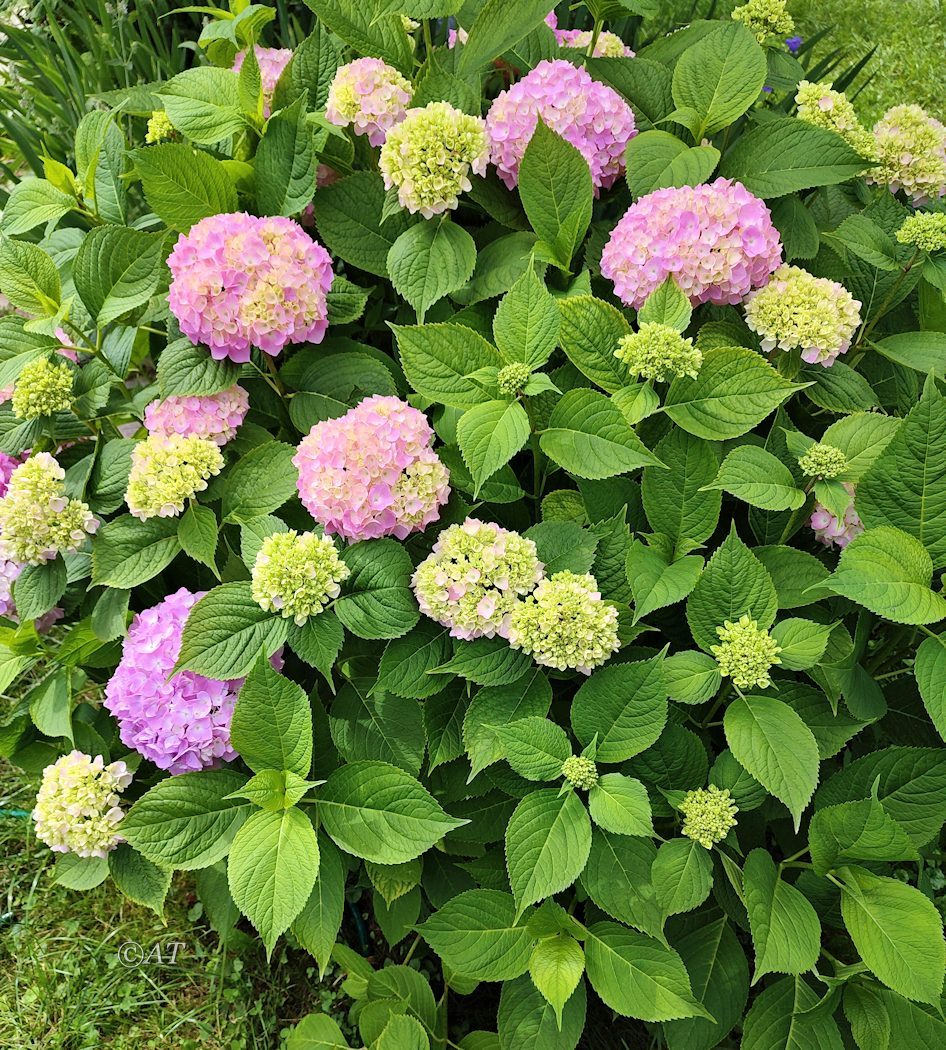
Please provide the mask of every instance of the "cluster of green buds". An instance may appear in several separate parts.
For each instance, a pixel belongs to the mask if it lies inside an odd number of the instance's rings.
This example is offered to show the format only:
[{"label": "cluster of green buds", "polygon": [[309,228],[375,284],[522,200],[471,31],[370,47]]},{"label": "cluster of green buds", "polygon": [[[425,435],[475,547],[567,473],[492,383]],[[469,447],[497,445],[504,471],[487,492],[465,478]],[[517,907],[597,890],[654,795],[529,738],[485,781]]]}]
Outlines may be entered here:
[{"label": "cluster of green buds", "polygon": [[771,683],[770,668],[781,662],[778,656],[781,649],[768,631],[758,626],[757,622],[745,614],[736,622],[726,621],[717,630],[721,643],[710,647],[723,677],[730,677],[734,685],[741,689],[754,688],[767,688]]},{"label": "cluster of green buds", "polygon": [[837,477],[847,470],[848,466],[847,458],[841,449],[826,443],[815,443],[799,458],[798,462],[801,469],[807,477],[817,477],[830,480]]},{"label": "cluster of green buds", "polygon": [[707,789],[690,790],[678,806],[684,817],[682,833],[707,849],[726,838],[731,829],[736,826],[736,816],[738,808],[732,799],[729,790],[710,785]]}]

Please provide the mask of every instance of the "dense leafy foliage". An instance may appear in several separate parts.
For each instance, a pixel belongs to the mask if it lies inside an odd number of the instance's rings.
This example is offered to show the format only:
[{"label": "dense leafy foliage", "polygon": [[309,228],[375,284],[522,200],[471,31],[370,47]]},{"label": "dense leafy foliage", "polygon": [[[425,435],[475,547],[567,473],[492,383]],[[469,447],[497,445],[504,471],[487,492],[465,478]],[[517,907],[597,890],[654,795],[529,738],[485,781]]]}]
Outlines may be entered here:
[{"label": "dense leafy foliage", "polygon": [[[165,80],[114,92],[78,121],[73,140],[12,189],[0,220],[0,288],[12,308],[0,321],[0,552],[4,556],[0,680],[19,696],[0,724],[0,753],[45,778],[35,814],[41,837],[60,853],[56,878],[78,891],[105,881],[160,914],[174,871],[195,871],[207,915],[222,927],[246,916],[270,954],[281,936],[343,973],[358,1044],[382,1050],[573,1050],[593,1023],[673,1049],[944,1045],[940,840],[946,816],[946,398],[946,129],[914,107],[897,107],[872,137],[837,91],[809,84],[808,51],[786,48],[784,4],[748,3],[735,19],[698,21],[649,43],[633,37],[652,0],[591,1],[553,25],[549,0],[310,0],[312,29],[295,48],[256,48],[276,13],[256,3],[209,13],[192,66]],[[350,1045],[330,1016],[308,1016],[289,1038],[296,1048]],[[370,961],[362,914],[375,932]]]}]

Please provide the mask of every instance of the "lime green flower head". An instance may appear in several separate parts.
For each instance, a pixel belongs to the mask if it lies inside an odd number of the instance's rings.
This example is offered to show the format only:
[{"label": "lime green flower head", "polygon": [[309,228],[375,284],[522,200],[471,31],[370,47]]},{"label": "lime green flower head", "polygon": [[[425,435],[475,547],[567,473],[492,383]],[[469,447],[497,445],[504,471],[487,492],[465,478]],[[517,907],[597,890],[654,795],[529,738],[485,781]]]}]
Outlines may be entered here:
[{"label": "lime green flower head", "polygon": [[212,440],[193,435],[166,434],[157,432],[138,444],[133,451],[126,502],[132,514],[143,521],[153,517],[172,517],[183,513],[185,501],[206,488],[210,477],[219,473],[225,462],[217,444]]},{"label": "lime green flower head", "polygon": [[586,757],[573,755],[565,760],[562,767],[562,774],[566,781],[574,787],[589,790],[597,784],[599,777],[594,761]]},{"label": "lime green flower head", "polygon": [[800,468],[806,476],[832,479],[843,473],[848,467],[847,459],[843,451],[829,444],[821,443],[815,443],[798,460]]},{"label": "lime green flower head", "polygon": [[497,385],[501,394],[512,395],[517,393],[527,384],[532,372],[526,364],[519,362],[514,362],[500,369],[497,376]]},{"label": "lime green flower head", "polygon": [[265,611],[277,611],[284,617],[292,617],[300,627],[312,616],[322,611],[328,602],[340,594],[340,585],[350,574],[349,568],[341,559],[331,538],[308,532],[300,534],[292,530],[268,535],[257,555],[252,572],[252,596]]},{"label": "lime green flower head", "polygon": [[793,19],[786,10],[786,0],[748,0],[744,4],[734,9],[731,18],[745,25],[761,44],[774,41],[780,42],[794,31],[795,24]]},{"label": "lime green flower head", "polygon": [[713,784],[706,789],[690,790],[678,807],[684,816],[682,834],[699,843],[707,849],[726,838],[729,832],[737,823],[735,817],[739,809],[732,800],[728,789],[720,789]]},{"label": "lime green flower head", "polygon": [[897,232],[896,237],[900,243],[913,245],[923,251],[930,252],[942,250],[946,250],[946,213],[917,213],[906,219]]},{"label": "lime green flower head", "polygon": [[667,381],[675,377],[688,376],[696,379],[702,363],[702,352],[693,346],[692,340],[683,337],[676,329],[662,323],[646,322],[640,325],[639,332],[623,336],[614,355],[626,363],[630,371],[648,380]]},{"label": "lime green flower head", "polygon": [[744,614],[736,623],[726,620],[724,625],[716,629],[721,641],[719,645],[709,647],[716,659],[722,676],[731,678],[733,683],[741,689],[757,687],[766,689],[771,683],[769,668],[780,663],[778,656],[781,649],[767,630],[760,628],[755,620]]},{"label": "lime green flower head", "polygon": [[799,85],[795,99],[799,119],[814,125],[834,132],[844,138],[852,148],[866,158],[872,158],[875,151],[874,139],[869,130],[860,123],[852,104],[844,93],[832,89],[829,83],[802,80]]},{"label": "lime green flower head", "polygon": [[148,121],[145,139],[147,144],[159,144],[171,138],[175,134],[175,129],[165,110],[155,110]]},{"label": "lime green flower head", "polygon": [[873,126],[877,164],[867,172],[868,182],[886,186],[893,192],[904,191],[914,205],[921,205],[944,196],[946,192],[946,126],[931,116],[922,107],[915,105],[895,105]]},{"label": "lime green flower head", "polygon": [[11,405],[14,414],[20,419],[35,419],[69,409],[72,402],[73,371],[65,361],[55,362],[46,357],[42,357],[22,367],[14,386]]}]

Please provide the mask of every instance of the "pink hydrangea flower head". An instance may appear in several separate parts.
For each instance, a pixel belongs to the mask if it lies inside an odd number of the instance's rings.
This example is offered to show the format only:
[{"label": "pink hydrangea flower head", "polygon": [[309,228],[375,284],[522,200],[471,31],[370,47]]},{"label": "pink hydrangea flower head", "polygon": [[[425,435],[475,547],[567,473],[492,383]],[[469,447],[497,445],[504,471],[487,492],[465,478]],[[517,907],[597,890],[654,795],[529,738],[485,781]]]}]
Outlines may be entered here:
[{"label": "pink hydrangea flower head", "polygon": [[335,75],[328,94],[325,117],[328,121],[339,126],[352,126],[355,134],[366,135],[371,146],[380,146],[385,140],[387,130],[403,120],[411,98],[411,84],[397,70],[380,59],[367,57],[358,59],[340,67]]},{"label": "pink hydrangea flower head", "polygon": [[20,464],[21,460],[0,451],[0,499],[6,494],[10,479],[14,471]]},{"label": "pink hydrangea flower head", "polygon": [[10,619],[16,619],[16,608],[12,593],[12,587],[25,565],[12,560],[0,559],[0,616]]},{"label": "pink hydrangea flower head", "polygon": [[781,262],[782,244],[767,207],[741,184],[720,177],[709,185],[660,189],[643,196],[631,206],[613,230],[601,256],[601,273],[614,283],[616,293],[623,302],[637,309],[670,275],[694,305],[709,302],[719,305],[738,305],[752,289],[763,286]]},{"label": "pink hydrangea flower head", "polygon": [[809,523],[818,541],[827,547],[835,547],[842,549],[863,532],[864,527],[855,509],[855,489],[851,483],[842,482],[851,498],[842,520],[837,517],[821,503],[816,503]]},{"label": "pink hydrangea flower head", "polygon": [[186,337],[208,346],[214,359],[229,358],[237,363],[248,362],[253,345],[274,357],[289,343],[321,342],[327,328],[327,295],[334,277],[329,253],[294,221],[283,217],[256,217],[241,212],[205,217],[179,238],[167,261],[172,277],[168,303]]},{"label": "pink hydrangea flower head", "polygon": [[181,588],[157,605],[136,614],[123,645],[122,658],[106,687],[104,705],[118,721],[121,740],[160,768],[175,774],[198,771],[238,757],[230,743],[230,722],[242,680],[218,681],[185,670],[169,678],[179,653],[183,629],[192,606],[204,595]]},{"label": "pink hydrangea flower head", "polygon": [[[282,74],[294,54],[291,49],[283,49],[269,48],[256,45],[254,49],[260,71],[264,103],[264,116],[268,118],[271,113],[273,95],[278,82]],[[246,55],[246,50],[237,53],[232,67],[235,72],[239,73]]]},{"label": "pink hydrangea flower head", "polygon": [[539,119],[578,149],[589,164],[595,191],[610,187],[623,172],[625,146],[637,132],[632,109],[614,90],[593,80],[588,72],[564,60],[541,61],[528,75],[495,98],[485,120],[490,146],[490,158],[503,182],[511,189],[517,185],[519,166]]},{"label": "pink hydrangea flower head", "polygon": [[378,395],[368,398],[341,417],[317,423],[301,442],[293,461],[299,472],[298,489],[302,502],[327,533],[340,535],[351,542],[391,535],[401,539],[438,519],[441,507],[449,497],[449,473],[430,446],[434,435],[424,414],[395,397]]},{"label": "pink hydrangea flower head", "polygon": [[144,423],[150,433],[175,434],[210,439],[221,447],[231,440],[244,419],[249,407],[249,399],[246,391],[237,384],[213,395],[197,396],[172,395],[162,400],[156,400],[145,408]]},{"label": "pink hydrangea flower head", "polygon": [[73,340],[63,328],[57,327],[54,332],[55,336],[61,344],[58,350],[58,354],[74,363],[78,363],[79,359],[78,351],[74,346]]},{"label": "pink hydrangea flower head", "polygon": [[[604,30],[599,33],[593,52],[592,57],[605,57],[610,58],[623,57],[632,58],[637,55],[631,48],[627,47],[618,35],[612,32]],[[577,49],[585,52],[590,45],[593,35],[591,30],[559,30],[555,29],[554,34],[560,47],[567,47]]]}]

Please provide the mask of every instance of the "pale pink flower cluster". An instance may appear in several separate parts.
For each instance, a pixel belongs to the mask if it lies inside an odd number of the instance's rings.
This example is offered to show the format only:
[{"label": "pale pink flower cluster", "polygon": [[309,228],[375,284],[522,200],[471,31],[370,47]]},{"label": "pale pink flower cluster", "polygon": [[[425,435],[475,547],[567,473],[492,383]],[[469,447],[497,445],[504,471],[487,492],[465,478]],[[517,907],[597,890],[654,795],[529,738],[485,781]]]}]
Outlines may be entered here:
[{"label": "pale pink flower cluster", "polygon": [[541,61],[528,75],[495,98],[487,115],[486,128],[490,146],[490,158],[503,182],[511,189],[517,185],[520,164],[540,118],[551,129],[577,148],[589,165],[595,190],[610,188],[624,170],[624,152],[628,142],[637,133],[632,109],[614,90],[593,80],[588,72],[564,60]]},{"label": "pale pink flower cluster", "polygon": [[[278,81],[292,57],[293,53],[291,49],[280,49],[264,47],[257,45],[254,49],[260,72],[264,104],[264,115],[267,119],[271,114],[273,97]],[[246,50],[239,52],[235,57],[232,69],[239,73],[246,55]]]},{"label": "pale pink flower cluster", "polygon": [[196,436],[212,440],[219,446],[223,446],[235,436],[247,413],[249,406],[248,394],[241,386],[236,385],[212,395],[200,396],[182,396],[172,395],[162,400],[153,402],[145,408],[144,423],[150,433],[177,434],[184,436]]},{"label": "pale pink flower cluster", "polygon": [[[603,29],[598,35],[591,57],[619,58],[620,57],[633,58],[636,54],[631,48],[627,47],[618,35]],[[593,32],[589,30],[561,30],[555,29],[554,34],[560,47],[567,47],[577,49],[583,52],[587,50],[593,38]]]},{"label": "pale pink flower cluster", "polygon": [[12,592],[13,585],[25,566],[13,560],[1,559],[0,564],[0,616],[10,619],[16,619],[16,608]]},{"label": "pale pink flower cluster", "polygon": [[752,289],[764,286],[781,261],[783,247],[767,206],[740,183],[720,177],[706,186],[659,189],[642,197],[631,206],[613,230],[601,256],[601,273],[614,283],[616,293],[624,303],[637,309],[670,276],[695,305],[706,302],[718,305],[738,305]]},{"label": "pale pink flower cluster", "polygon": [[855,509],[855,490],[852,484],[845,482],[843,484],[851,498],[842,520],[837,517],[821,503],[816,503],[809,523],[818,541],[829,548],[833,546],[842,549],[863,532],[864,527]]},{"label": "pale pink flower cluster", "polygon": [[247,362],[253,345],[274,357],[289,343],[321,342],[327,328],[327,295],[334,277],[329,253],[294,221],[283,217],[256,217],[242,212],[205,217],[179,238],[167,261],[172,274],[168,303],[184,334],[194,342],[206,343],[215,359],[229,358],[238,363]]},{"label": "pale pink flower cluster", "polygon": [[352,542],[391,535],[401,539],[438,519],[441,507],[449,497],[449,473],[430,446],[434,435],[424,414],[395,397],[378,395],[368,398],[341,417],[319,422],[301,442],[293,462],[299,471],[298,488],[302,502],[326,533],[337,534]]},{"label": "pale pink flower cluster", "polygon": [[355,60],[338,68],[328,94],[325,116],[330,123],[340,126],[352,125],[355,134],[366,135],[371,146],[380,146],[384,141],[388,130],[403,119],[411,98],[411,85],[397,70],[378,58],[365,57]]}]

